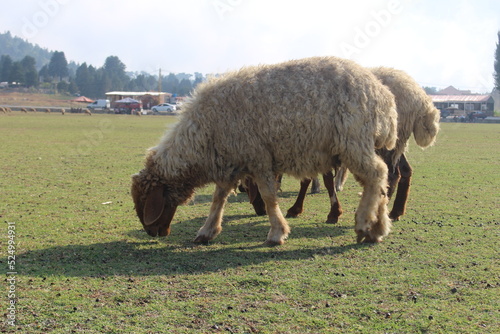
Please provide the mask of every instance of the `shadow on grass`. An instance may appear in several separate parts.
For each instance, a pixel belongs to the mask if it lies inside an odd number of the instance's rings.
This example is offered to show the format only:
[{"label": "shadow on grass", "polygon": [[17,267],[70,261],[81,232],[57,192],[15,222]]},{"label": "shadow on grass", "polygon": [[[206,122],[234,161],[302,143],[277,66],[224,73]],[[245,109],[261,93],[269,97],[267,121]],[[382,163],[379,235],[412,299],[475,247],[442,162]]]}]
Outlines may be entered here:
[{"label": "shadow on grass", "polygon": [[[230,195],[227,200],[228,203],[242,203],[249,202],[248,194],[241,192],[237,191],[236,195]],[[197,194],[194,199],[192,203],[199,204],[212,203],[212,194]],[[298,191],[278,191],[278,197],[286,199],[291,198],[295,199],[298,195]],[[326,198],[329,198],[326,190],[319,194],[312,194],[308,193],[307,196],[313,195],[326,196]]]},{"label": "shadow on grass", "polygon": [[[45,277],[50,275],[77,277],[137,276],[192,274],[211,272],[243,266],[254,265],[271,261],[286,261],[306,259],[318,254],[341,254],[351,249],[367,246],[354,244],[343,246],[315,247],[309,242],[307,246],[291,249],[287,247],[267,247],[262,244],[269,228],[267,218],[243,224],[233,223],[225,224],[223,233],[209,245],[200,245],[192,243],[197,230],[201,226],[199,218],[183,222],[182,226],[175,226],[171,236],[161,239],[148,237],[144,231],[133,230],[128,233],[129,240],[79,245],[67,245],[26,252],[18,255],[19,272],[25,275]],[[296,226],[291,219],[292,233],[290,243],[297,243],[294,238],[315,238],[334,237],[353,232],[351,228],[336,226],[320,226]],[[230,216],[225,219],[237,219],[241,216]]]}]

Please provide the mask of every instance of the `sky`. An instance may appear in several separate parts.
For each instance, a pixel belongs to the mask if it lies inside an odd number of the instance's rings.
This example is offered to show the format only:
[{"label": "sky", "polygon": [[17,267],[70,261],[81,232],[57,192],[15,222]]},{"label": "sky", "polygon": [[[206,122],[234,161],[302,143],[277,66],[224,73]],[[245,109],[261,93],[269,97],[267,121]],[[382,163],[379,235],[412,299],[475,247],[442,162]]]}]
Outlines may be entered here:
[{"label": "sky", "polygon": [[20,1],[0,0],[0,32],[10,31],[14,35],[53,51],[64,51],[67,60],[101,67],[108,56],[118,56],[130,71],[157,73],[161,67],[162,73],[221,73],[248,65],[269,64],[295,59],[317,56],[334,56],[351,59],[364,66],[388,66],[407,71],[422,86],[442,88],[449,86],[478,93],[491,92],[493,85],[493,71],[494,55],[500,29],[500,1],[496,0],[300,0],[76,0],[26,0]]}]

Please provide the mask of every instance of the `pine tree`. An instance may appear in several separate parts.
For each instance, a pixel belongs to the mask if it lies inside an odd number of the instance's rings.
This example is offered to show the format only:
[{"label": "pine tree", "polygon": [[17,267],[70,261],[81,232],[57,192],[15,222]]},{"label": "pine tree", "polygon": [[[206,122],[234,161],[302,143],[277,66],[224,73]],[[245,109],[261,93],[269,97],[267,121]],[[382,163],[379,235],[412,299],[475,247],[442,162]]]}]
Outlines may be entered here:
[{"label": "pine tree", "polygon": [[68,67],[68,63],[65,56],[64,52],[60,51],[62,52],[55,51],[52,56],[52,57],[48,66],[48,74],[53,77],[55,78],[59,78],[59,80],[61,80],[69,75]]}]

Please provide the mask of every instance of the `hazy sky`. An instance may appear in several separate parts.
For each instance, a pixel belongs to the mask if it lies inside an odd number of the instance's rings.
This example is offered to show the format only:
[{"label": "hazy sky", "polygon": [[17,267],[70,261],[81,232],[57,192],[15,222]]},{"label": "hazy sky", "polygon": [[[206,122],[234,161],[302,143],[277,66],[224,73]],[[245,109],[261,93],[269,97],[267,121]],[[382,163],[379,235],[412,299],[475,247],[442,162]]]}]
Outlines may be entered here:
[{"label": "hazy sky", "polygon": [[33,0],[12,1],[0,0],[0,32],[9,31],[13,34],[50,50],[64,51],[67,59],[100,67],[108,56],[116,55],[126,64],[127,70],[154,73],[183,72],[220,73],[243,66],[277,62],[305,57],[332,55],[352,59],[365,66],[389,66],[405,70],[422,85],[443,88],[450,85],[475,92],[489,92],[494,87],[492,79],[494,56],[500,25],[500,0],[345,0],[341,1],[313,0],[304,1],[282,0]]}]

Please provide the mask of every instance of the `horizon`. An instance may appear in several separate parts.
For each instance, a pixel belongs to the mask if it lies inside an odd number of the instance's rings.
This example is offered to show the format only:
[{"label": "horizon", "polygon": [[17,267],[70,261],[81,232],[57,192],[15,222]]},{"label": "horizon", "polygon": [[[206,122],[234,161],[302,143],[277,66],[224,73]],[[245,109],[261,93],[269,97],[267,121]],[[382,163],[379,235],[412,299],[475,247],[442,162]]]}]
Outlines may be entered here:
[{"label": "horizon", "polygon": [[475,93],[484,93],[493,91],[494,53],[500,28],[500,2],[491,0],[482,0],[471,3],[465,0],[455,1],[448,0],[437,3],[424,0],[397,0],[357,1],[339,4],[320,0],[311,0],[306,5],[296,2],[253,0],[166,1],[150,0],[140,7],[130,0],[121,1],[119,7],[114,1],[103,3],[93,0],[82,3],[69,0],[28,0],[22,3],[14,3],[0,13],[0,29],[45,49],[64,52],[68,62],[101,67],[108,56],[117,56],[126,66],[126,72],[157,74],[159,69],[164,73],[187,73],[220,74],[246,66],[275,63],[314,56],[334,56],[351,59],[366,67],[387,66],[407,71],[422,87],[435,87],[439,90],[450,86]]}]

